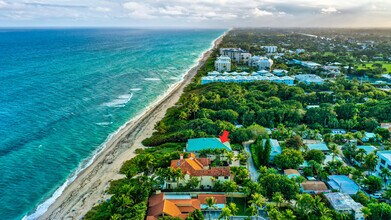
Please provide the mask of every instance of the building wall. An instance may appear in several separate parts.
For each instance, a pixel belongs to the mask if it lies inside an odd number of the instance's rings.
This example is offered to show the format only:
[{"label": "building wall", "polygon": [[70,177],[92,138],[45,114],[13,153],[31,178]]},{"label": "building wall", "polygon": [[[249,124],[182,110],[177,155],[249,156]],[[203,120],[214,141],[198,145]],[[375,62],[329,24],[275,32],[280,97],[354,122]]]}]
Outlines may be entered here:
[{"label": "building wall", "polygon": [[[220,176],[216,178],[211,176],[197,176],[197,179],[201,181],[200,182],[199,187],[200,187],[203,185],[205,189],[210,188],[208,187],[213,188],[216,181],[224,182],[229,181],[230,181],[230,177],[228,177]],[[166,184],[166,188],[171,189],[179,188],[177,187],[180,186],[186,186],[187,182],[190,180],[191,176],[187,174],[186,174],[184,178],[185,179],[181,179],[178,181],[167,181]]]}]

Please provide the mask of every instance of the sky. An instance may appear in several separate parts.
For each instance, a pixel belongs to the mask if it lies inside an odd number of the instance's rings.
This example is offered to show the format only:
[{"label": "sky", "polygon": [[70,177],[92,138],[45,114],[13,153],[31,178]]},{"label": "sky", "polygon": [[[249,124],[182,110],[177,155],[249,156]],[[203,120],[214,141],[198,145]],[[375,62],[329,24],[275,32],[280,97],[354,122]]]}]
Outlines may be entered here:
[{"label": "sky", "polygon": [[141,0],[137,1],[131,0],[12,0],[0,0],[0,27],[77,27],[81,26],[98,27],[160,27],[219,28],[242,27],[391,27],[391,0]]}]

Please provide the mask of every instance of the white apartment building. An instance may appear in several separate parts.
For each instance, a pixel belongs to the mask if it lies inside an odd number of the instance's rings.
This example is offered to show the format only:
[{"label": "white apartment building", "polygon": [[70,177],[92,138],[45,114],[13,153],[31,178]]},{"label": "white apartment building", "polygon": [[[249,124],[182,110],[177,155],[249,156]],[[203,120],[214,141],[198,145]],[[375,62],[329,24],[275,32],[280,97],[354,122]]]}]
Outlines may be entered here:
[{"label": "white apartment building", "polygon": [[277,46],[263,46],[260,48],[264,49],[267,53],[276,53],[277,51]]},{"label": "white apartment building", "polygon": [[250,60],[249,65],[253,67],[257,67],[260,70],[265,69],[270,70],[273,64],[273,60],[266,57],[256,56],[252,56]]},{"label": "white apartment building", "polygon": [[215,62],[215,70],[220,72],[227,71],[231,71],[231,58],[227,56],[220,56],[220,58],[219,56]]},{"label": "white apartment building", "polygon": [[231,58],[231,60],[237,63],[241,62],[244,63],[248,63],[251,57],[251,54],[247,52],[247,51],[240,48],[220,48],[220,55],[222,56],[226,56],[230,58]]},{"label": "white apartment building", "polygon": [[[391,170],[391,152],[390,150],[386,151],[388,150],[384,151],[378,151],[377,154],[378,158],[379,156],[379,160],[378,164],[375,169],[375,174],[383,179],[383,177],[381,177],[381,171],[383,168]],[[388,177],[386,182],[384,183],[388,186],[391,182],[391,177]]]}]

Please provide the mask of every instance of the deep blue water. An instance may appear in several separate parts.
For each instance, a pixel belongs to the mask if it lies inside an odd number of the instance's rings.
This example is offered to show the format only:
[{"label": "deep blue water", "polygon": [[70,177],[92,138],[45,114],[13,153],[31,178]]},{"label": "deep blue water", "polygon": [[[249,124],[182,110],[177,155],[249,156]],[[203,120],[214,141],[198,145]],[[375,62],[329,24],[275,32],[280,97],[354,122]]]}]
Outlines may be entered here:
[{"label": "deep blue water", "polygon": [[223,30],[150,30],[128,29],[61,29],[43,30],[1,29],[0,35],[0,219],[20,219],[48,198],[100,147],[107,137],[127,121],[141,112],[174,83],[179,81],[189,68],[194,65],[202,53],[210,47],[213,40],[223,33]]}]

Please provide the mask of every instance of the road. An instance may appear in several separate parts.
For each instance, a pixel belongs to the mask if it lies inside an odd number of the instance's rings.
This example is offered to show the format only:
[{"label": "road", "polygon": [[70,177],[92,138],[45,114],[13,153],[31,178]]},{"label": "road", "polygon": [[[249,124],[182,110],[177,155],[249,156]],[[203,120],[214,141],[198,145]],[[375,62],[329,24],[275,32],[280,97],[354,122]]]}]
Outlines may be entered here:
[{"label": "road", "polygon": [[250,156],[247,162],[247,169],[249,170],[250,174],[251,181],[252,180],[256,182],[258,181],[259,175],[257,168],[256,168],[251,155],[250,148],[250,144],[254,142],[248,141],[250,142],[243,143],[244,148],[245,150]]}]

